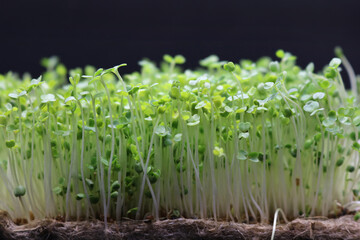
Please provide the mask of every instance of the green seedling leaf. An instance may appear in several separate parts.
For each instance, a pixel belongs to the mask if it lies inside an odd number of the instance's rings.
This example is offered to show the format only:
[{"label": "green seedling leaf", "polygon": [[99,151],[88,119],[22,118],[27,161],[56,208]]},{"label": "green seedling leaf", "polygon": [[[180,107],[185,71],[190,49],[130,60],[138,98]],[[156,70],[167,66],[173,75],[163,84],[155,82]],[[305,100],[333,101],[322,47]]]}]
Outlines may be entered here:
[{"label": "green seedling leaf", "polygon": [[201,66],[206,67],[211,67],[215,65],[215,64],[219,62],[219,60],[218,56],[214,55],[210,55],[210,56],[206,58],[201,60],[200,63]]},{"label": "green seedling leaf", "polygon": [[241,134],[240,132],[238,138],[240,139],[245,138],[249,138],[249,133],[247,132],[242,132]]},{"label": "green seedling leaf", "polygon": [[313,112],[317,109],[319,108],[319,103],[315,101],[309,100],[311,101],[309,101],[305,104],[303,108],[304,110],[304,111],[312,113]]},{"label": "green seedling leaf", "polygon": [[224,69],[229,72],[233,72],[235,70],[235,66],[233,62],[229,62],[225,64],[224,65]]},{"label": "green seedling leaf", "polygon": [[324,98],[325,97],[325,93],[321,92],[318,92],[313,94],[313,99],[315,100],[319,100]]},{"label": "green seedling leaf", "polygon": [[336,166],[339,167],[342,165],[343,165],[345,159],[343,158],[345,157],[342,157],[336,161]]},{"label": "green seedling leaf", "polygon": [[274,73],[279,72],[280,72],[280,65],[278,61],[273,61],[275,62],[270,62],[269,67],[269,68],[271,72],[276,72]]},{"label": "green seedling leaf", "polygon": [[337,58],[334,58],[330,61],[329,66],[331,68],[336,68],[334,69],[338,68],[341,63],[341,59]]},{"label": "green seedling leaf", "polygon": [[248,154],[247,151],[243,150],[240,150],[238,154],[237,155],[237,159],[240,160],[246,160],[248,158]]},{"label": "green seedling leaf", "polygon": [[100,198],[98,195],[96,195],[90,194],[89,197],[91,204],[97,204],[99,202]]},{"label": "green seedling leaf", "polygon": [[44,95],[41,95],[41,97],[42,103],[55,102],[56,100],[55,96],[52,94],[48,94]]},{"label": "green seedling leaf", "polygon": [[7,125],[7,117],[4,115],[0,115],[0,125],[5,126]]},{"label": "green seedling leaf", "polygon": [[190,126],[195,126],[199,124],[200,122],[200,116],[198,114],[194,114],[191,118],[188,119],[188,121],[187,125]]},{"label": "green seedling leaf", "polygon": [[16,187],[15,186],[14,193],[15,197],[21,197],[25,195],[26,191],[25,187],[21,185],[20,185]]},{"label": "green seedling leaf", "polygon": [[[359,126],[360,124],[360,116],[356,116],[353,120],[353,124],[356,126]],[[1,125],[1,120],[0,123]]]},{"label": "green seedling leaf", "polygon": [[184,64],[186,60],[184,56],[180,55],[176,55],[174,58],[174,62],[177,64]]},{"label": "green seedling leaf", "polygon": [[354,172],[355,171],[355,167],[351,165],[350,165],[346,167],[346,171],[350,173]]},{"label": "green seedling leaf", "polygon": [[118,181],[116,179],[116,182],[115,180],[111,186],[111,191],[117,191],[120,187],[120,185]]},{"label": "green seedling leaf", "polygon": [[72,96],[71,96],[67,98],[66,98],[64,102],[65,104],[71,101],[74,101],[75,100],[76,102],[76,98]]},{"label": "green seedling leaf", "polygon": [[96,128],[94,127],[84,126],[84,130],[88,131],[92,131],[92,132],[96,133]]},{"label": "green seedling leaf", "polygon": [[251,123],[249,122],[240,122],[239,125],[239,130],[242,132],[248,132],[251,126]]},{"label": "green seedling leaf", "polygon": [[182,139],[182,134],[180,133],[178,134],[176,134],[173,139],[175,142],[180,142]]},{"label": "green seedling leaf", "polygon": [[135,208],[133,208],[127,211],[127,215],[130,215],[136,213],[138,209],[136,206]]},{"label": "green seedling leaf", "polygon": [[11,98],[17,99],[19,96],[18,94],[14,93],[10,93],[8,96]]},{"label": "green seedling leaf", "polygon": [[310,116],[312,116],[319,112],[324,110],[324,108],[321,108],[317,109],[310,114]]},{"label": "green seedling leaf", "polygon": [[274,83],[272,82],[266,82],[264,85],[264,89],[267,89],[265,90],[270,89],[274,86]]},{"label": "green seedling leaf", "polygon": [[118,191],[113,191],[115,192],[112,192],[110,196],[111,196],[112,199],[117,199],[118,195]]},{"label": "green seedling leaf", "polygon": [[318,82],[321,88],[326,89],[328,89],[330,86],[331,85],[329,80],[325,79],[320,79]]},{"label": "green seedling leaf", "polygon": [[60,186],[56,186],[58,187],[55,187],[52,189],[55,194],[57,195],[61,195],[62,193],[62,189],[64,189]]},{"label": "green seedling leaf", "polygon": [[313,73],[314,71],[314,69],[315,67],[313,62],[310,62],[306,67],[306,71],[309,73]]},{"label": "green seedling leaf", "polygon": [[13,148],[15,145],[15,140],[7,140],[5,143],[6,147],[9,148]]},{"label": "green seedling leaf", "polygon": [[160,125],[156,127],[154,131],[155,131],[155,134],[161,137],[163,137],[167,135],[168,134],[170,133],[166,130],[165,126],[161,125]]},{"label": "green seedling leaf", "polygon": [[93,189],[94,185],[94,182],[90,179],[86,178],[85,181],[88,186],[90,190]]},{"label": "green seedling leaf", "polygon": [[215,147],[213,151],[213,154],[218,157],[221,157],[225,156],[223,148]]},{"label": "green seedling leaf", "polygon": [[259,153],[257,152],[250,152],[248,155],[248,159],[253,162],[255,163],[259,162]]},{"label": "green seedling leaf", "polygon": [[352,146],[354,148],[352,149],[356,149],[355,150],[360,152],[360,143],[356,142],[354,142]]},{"label": "green seedling leaf", "polygon": [[285,52],[281,49],[280,49],[276,51],[276,56],[279,58],[284,58],[285,54]]},{"label": "green seedling leaf", "polygon": [[337,120],[336,113],[335,111],[331,111],[328,113],[328,117],[321,123],[326,127],[329,127],[335,124],[336,120]]},{"label": "green seedling leaf", "polygon": [[207,104],[203,101],[199,102],[195,107],[195,109],[199,109],[205,107],[206,105]]},{"label": "green seedling leaf", "polygon": [[109,165],[109,164],[108,160],[102,157],[101,156],[101,160],[102,164],[106,166],[107,168]]},{"label": "green seedling leaf", "polygon": [[76,196],[76,200],[83,200],[81,199],[85,198],[85,194],[83,193],[78,193]]},{"label": "green seedling leaf", "polygon": [[174,61],[173,57],[169,56],[171,55],[166,54],[163,56],[163,60],[168,63],[172,63]]},{"label": "green seedling leaf", "polygon": [[358,221],[360,218],[360,212],[357,212],[354,216],[354,221]]}]

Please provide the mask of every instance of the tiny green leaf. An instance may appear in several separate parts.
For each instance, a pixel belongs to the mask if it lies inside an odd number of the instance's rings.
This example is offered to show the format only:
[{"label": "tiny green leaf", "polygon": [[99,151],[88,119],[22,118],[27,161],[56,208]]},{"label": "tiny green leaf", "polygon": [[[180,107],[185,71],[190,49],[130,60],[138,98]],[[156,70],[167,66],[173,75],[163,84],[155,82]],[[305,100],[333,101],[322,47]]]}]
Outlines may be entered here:
[{"label": "tiny green leaf", "polygon": [[240,160],[246,160],[248,156],[248,155],[247,151],[243,150],[240,150],[238,154],[237,155],[237,159]]},{"label": "tiny green leaf", "polygon": [[83,193],[78,193],[76,196],[76,200],[83,200],[81,199],[85,198],[85,194]]},{"label": "tiny green leaf", "polygon": [[15,197],[20,197],[25,195],[26,191],[25,187],[21,185],[20,185],[16,187],[15,186],[14,193]]},{"label": "tiny green leaf", "polygon": [[338,58],[334,58],[330,61],[329,66],[329,67],[333,68],[337,68],[341,63],[341,59]]},{"label": "tiny green leaf", "polygon": [[257,152],[250,152],[248,155],[248,159],[253,162],[255,162],[253,163],[259,162],[259,153]]},{"label": "tiny green leaf", "polygon": [[235,70],[235,66],[233,62],[229,62],[225,64],[224,63],[224,68],[226,71],[233,72]]},{"label": "tiny green leaf", "polygon": [[312,112],[319,108],[319,103],[315,101],[309,100],[311,101],[309,101],[305,104],[303,108],[304,110],[304,111],[312,113],[310,112]]}]

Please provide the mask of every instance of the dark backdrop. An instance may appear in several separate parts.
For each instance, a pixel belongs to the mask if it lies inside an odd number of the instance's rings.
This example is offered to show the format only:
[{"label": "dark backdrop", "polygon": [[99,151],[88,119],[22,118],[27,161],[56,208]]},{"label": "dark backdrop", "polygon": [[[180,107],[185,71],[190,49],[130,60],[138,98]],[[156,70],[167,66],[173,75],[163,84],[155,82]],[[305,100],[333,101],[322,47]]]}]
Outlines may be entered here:
[{"label": "dark backdrop", "polygon": [[318,70],[333,57],[333,47],[340,45],[351,62],[356,72],[360,74],[360,0],[331,1],[327,0],[274,0],[261,1],[257,0],[237,1],[224,0],[220,1],[201,0],[185,1],[130,0],[126,1],[116,0],[90,0],[86,1],[72,0],[53,1],[45,0],[22,1],[14,0],[1,0],[0,7],[0,74],[10,70],[22,73],[29,72],[36,76],[42,71],[39,61],[42,57],[56,55],[70,68],[90,64],[100,67],[109,67],[124,62],[128,63],[128,67],[122,71],[130,72],[138,69],[137,63],[143,56],[160,62],[163,54],[183,54],[187,59],[186,67],[197,67],[198,60],[212,54],[218,54],[222,59],[236,61],[242,58],[255,59],[264,55],[274,56],[275,51],[281,48],[298,56],[298,62],[302,67],[312,60]]}]

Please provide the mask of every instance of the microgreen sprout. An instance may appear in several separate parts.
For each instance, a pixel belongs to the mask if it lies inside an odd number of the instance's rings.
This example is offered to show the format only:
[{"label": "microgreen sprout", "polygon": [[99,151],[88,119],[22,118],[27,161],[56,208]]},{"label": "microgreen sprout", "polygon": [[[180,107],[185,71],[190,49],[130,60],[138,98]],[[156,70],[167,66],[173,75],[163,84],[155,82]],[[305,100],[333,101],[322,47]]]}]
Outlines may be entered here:
[{"label": "microgreen sprout", "polygon": [[[123,216],[140,219],[150,215],[157,219],[171,212],[176,216],[209,218],[251,222],[269,222],[274,214],[280,213],[290,219],[300,216],[329,215],[335,211],[334,201],[345,204],[359,198],[360,128],[359,89],[352,69],[342,52],[337,48],[337,56],[320,72],[314,72],[314,63],[303,69],[295,64],[296,57],[282,50],[276,52],[277,59],[262,58],[257,61],[243,60],[238,63],[221,61],[213,55],[200,61],[201,68],[195,71],[180,69],[186,60],[182,55],[165,55],[161,67],[148,60],[140,61],[141,71],[123,76],[119,75],[124,64],[107,69],[88,67],[68,71],[56,58],[45,59],[41,62],[47,69],[42,77],[35,79],[20,79],[11,73],[0,76],[0,87],[5,85],[0,94],[0,207],[14,217],[37,218],[64,216],[66,220],[76,219],[103,218],[106,226],[109,217],[120,221]],[[352,89],[347,92],[341,78],[341,63],[349,73]],[[66,74],[70,75],[68,85],[64,80]]]}]

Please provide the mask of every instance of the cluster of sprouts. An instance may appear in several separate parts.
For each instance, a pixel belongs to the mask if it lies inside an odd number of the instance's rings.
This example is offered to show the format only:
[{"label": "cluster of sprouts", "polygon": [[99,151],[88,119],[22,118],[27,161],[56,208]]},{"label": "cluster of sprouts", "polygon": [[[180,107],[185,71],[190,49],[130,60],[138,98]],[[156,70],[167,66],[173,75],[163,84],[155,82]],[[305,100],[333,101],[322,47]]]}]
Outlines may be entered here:
[{"label": "cluster of sprouts", "polygon": [[[315,72],[312,62],[304,70],[295,64],[296,57],[279,49],[276,62],[266,57],[254,62],[244,59],[237,64],[219,61],[218,57],[212,56],[200,61],[201,68],[194,70],[183,70],[178,66],[185,62],[184,57],[166,55],[160,67],[147,60],[140,61],[141,71],[121,77],[120,73],[125,64],[108,69],[96,69],[90,66],[69,71],[52,57],[43,61],[48,70],[36,80],[25,74],[22,79],[11,72],[0,77],[0,209],[5,210],[14,218],[37,219],[63,216],[67,220],[96,218],[121,220],[122,216],[137,219],[170,217],[209,218],[242,222],[269,222],[277,209],[281,208],[288,218],[307,216],[336,214],[337,207],[358,199],[360,176],[359,144],[360,116],[358,82],[348,62],[341,52],[321,72]],[[341,78],[341,59],[349,73],[352,90],[347,92]],[[68,85],[66,76],[70,76]]]}]

